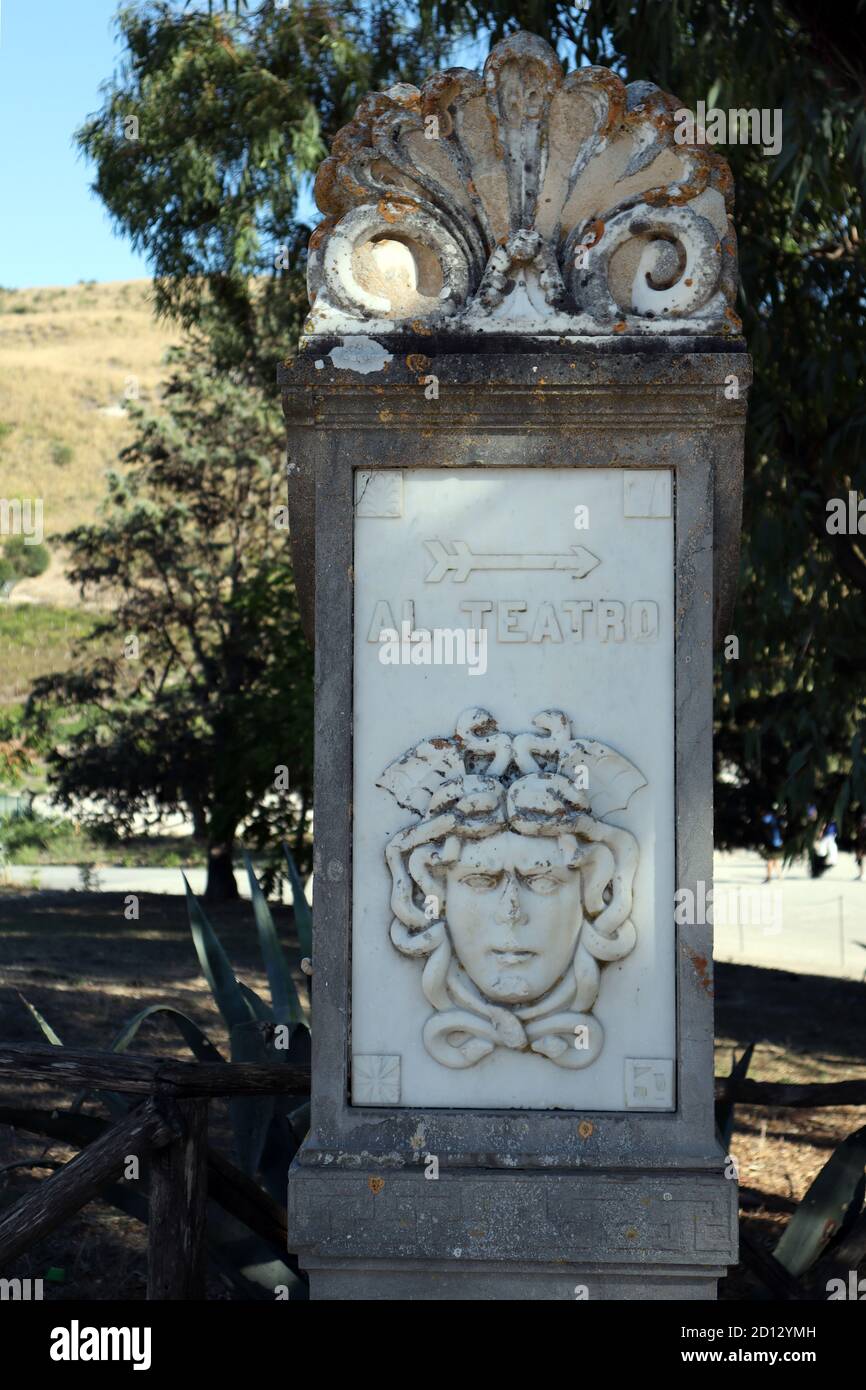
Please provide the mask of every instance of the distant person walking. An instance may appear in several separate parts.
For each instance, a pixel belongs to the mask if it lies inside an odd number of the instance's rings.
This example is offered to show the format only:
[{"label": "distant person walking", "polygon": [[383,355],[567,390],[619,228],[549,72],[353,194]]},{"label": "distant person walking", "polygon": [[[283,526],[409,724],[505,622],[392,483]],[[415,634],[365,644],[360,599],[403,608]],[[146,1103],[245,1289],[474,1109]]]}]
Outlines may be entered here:
[{"label": "distant person walking", "polygon": [[835,866],[838,862],[837,827],[834,821],[824,824],[820,836],[813,845],[810,859],[811,875],[816,878],[821,876],[827,869]]},{"label": "distant person walking", "polygon": [[766,862],[766,877],[764,882],[768,883],[773,879],[775,869],[777,878],[781,878],[781,851],[783,843],[780,823],[775,811],[768,811],[761,818],[764,829],[763,838],[764,842],[762,852]]}]

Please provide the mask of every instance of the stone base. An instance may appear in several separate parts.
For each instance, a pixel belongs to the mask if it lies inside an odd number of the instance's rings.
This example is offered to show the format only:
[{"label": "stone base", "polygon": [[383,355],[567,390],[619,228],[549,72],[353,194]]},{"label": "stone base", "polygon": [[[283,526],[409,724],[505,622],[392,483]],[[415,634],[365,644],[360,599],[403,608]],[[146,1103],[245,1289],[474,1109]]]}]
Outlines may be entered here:
[{"label": "stone base", "polygon": [[563,1173],[451,1170],[431,1181],[422,1170],[339,1171],[306,1168],[295,1162],[289,1179],[289,1245],[310,1275],[311,1298],[342,1300],[713,1300],[717,1281],[737,1258],[737,1185],[718,1172]]},{"label": "stone base", "polygon": [[613,1270],[597,1265],[511,1265],[499,1268],[475,1260],[456,1270],[454,1261],[346,1261],[321,1261],[309,1255],[303,1263],[310,1277],[310,1297],[315,1300],[373,1301],[382,1300],[417,1301],[660,1301],[714,1301],[717,1296],[717,1281],[727,1272],[721,1267],[709,1268],[697,1274],[691,1269],[657,1266],[631,1266]]}]

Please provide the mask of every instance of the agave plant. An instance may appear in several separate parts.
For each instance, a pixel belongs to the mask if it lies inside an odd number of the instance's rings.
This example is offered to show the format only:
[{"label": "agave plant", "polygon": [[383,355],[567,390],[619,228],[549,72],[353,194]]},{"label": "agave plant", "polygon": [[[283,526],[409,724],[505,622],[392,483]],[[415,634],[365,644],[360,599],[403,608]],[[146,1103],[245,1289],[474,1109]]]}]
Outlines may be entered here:
[{"label": "agave plant", "polygon": [[[237,978],[218,938],[184,876],[191,933],[201,968],[228,1031],[231,1061],[244,1063],[309,1062],[309,1033],[301,1003],[274,925],[270,908],[258,882],[248,855],[244,853],[256,926],[271,997],[270,1005]],[[287,1114],[284,1097],[255,1097],[232,1100],[229,1105],[239,1166],[250,1178],[259,1175],[272,1198],[285,1206],[288,1166],[307,1128],[307,1104]],[[284,846],[302,952],[307,956],[311,948],[311,915],[290,851]]]},{"label": "agave plant", "polygon": [[[302,1064],[309,1061],[309,1032],[304,1012],[267,902],[248,855],[244,854],[256,927],[270,993],[270,1003],[237,978],[214,929],[183,875],[191,934],[200,965],[228,1031],[231,1062]],[[289,1165],[310,1123],[308,1101],[293,1106],[290,1096],[232,1098],[229,1109],[238,1164],[247,1177],[259,1180],[273,1201],[285,1209]],[[282,1287],[293,1297],[304,1297],[305,1283],[293,1258],[251,1232],[243,1223],[211,1200],[208,1219],[209,1251],[228,1283],[244,1297],[271,1298]],[[194,1056],[201,1062],[224,1063],[228,1061],[195,1021],[169,1003],[148,1005],[128,1020],[110,1044],[110,1051],[124,1053],[147,1021],[158,1016],[170,1021]],[[91,1140],[95,1118],[78,1113],[88,1093],[80,1093],[67,1111],[46,1118],[42,1112],[0,1111],[0,1120],[78,1144]],[[290,849],[283,845],[302,955],[311,954],[312,916]],[[115,1184],[104,1192],[105,1199],[137,1219],[147,1220],[146,1201],[126,1184]],[[21,997],[45,1037],[54,1046],[63,1046],[62,1039],[34,1005]],[[130,1102],[118,1093],[100,1091],[98,1095],[114,1119],[127,1112]]]},{"label": "agave plant", "polygon": [[[832,1278],[856,1269],[866,1256],[866,1175],[866,1126],[860,1127],[839,1144],[813,1181],[794,1212],[770,1256],[744,1236],[742,1241],[744,1260],[776,1297],[798,1299],[826,1297]],[[716,1122],[726,1150],[734,1128],[734,1102],[726,1097],[716,1104]],[[739,1060],[734,1059],[728,1080],[735,1083],[746,1075],[756,1045],[751,1043]]]}]

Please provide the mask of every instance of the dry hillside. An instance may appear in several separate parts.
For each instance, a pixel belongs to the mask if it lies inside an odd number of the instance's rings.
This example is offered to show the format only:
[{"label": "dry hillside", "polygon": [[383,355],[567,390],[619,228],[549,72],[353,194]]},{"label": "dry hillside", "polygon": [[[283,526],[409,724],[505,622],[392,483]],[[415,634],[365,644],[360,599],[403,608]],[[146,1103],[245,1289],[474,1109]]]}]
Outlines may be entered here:
[{"label": "dry hillside", "polygon": [[[162,359],[167,348],[177,338],[173,330],[154,319],[150,302],[150,282],[145,280],[0,292],[0,497],[43,498],[45,539],[75,524],[92,519],[104,492],[104,475],[132,434],[123,403],[132,393],[151,400],[163,375]],[[13,597],[74,604],[76,596],[63,581],[60,557],[56,556],[50,571],[40,579],[21,583]]]}]

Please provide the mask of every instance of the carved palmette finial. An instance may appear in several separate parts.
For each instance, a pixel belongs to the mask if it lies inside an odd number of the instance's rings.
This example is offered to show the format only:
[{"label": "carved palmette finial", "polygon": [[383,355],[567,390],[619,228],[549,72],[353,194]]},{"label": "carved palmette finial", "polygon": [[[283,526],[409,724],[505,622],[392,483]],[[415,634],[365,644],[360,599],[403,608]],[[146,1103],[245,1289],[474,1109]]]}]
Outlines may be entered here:
[{"label": "carved palmette finial", "polygon": [[736,244],[732,221],[732,179],[725,160],[702,145],[684,142],[674,117],[680,103],[647,81],[626,85],[607,68],[585,67],[565,76],[552,48],[536,36],[520,32],[493,47],[481,76],[460,67],[430,76],[420,89],[403,84],[365,98],[318,171],[314,193],[325,218],[311,237],[308,272],[311,308],[307,336],[374,331],[378,334],[431,326],[458,331],[558,334],[737,333],[740,326],[732,308],[736,287]]}]

